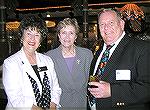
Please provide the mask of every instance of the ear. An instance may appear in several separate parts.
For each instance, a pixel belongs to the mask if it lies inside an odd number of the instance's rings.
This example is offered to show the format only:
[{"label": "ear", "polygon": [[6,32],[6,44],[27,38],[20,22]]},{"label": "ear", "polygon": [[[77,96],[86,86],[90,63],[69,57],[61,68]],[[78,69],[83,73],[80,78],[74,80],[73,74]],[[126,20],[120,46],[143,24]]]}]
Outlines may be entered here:
[{"label": "ear", "polygon": [[58,39],[60,42],[61,37],[60,39],[60,34],[58,34]]},{"label": "ear", "polygon": [[41,46],[40,42],[38,47],[42,47]]},{"label": "ear", "polygon": [[23,35],[20,40],[20,43],[23,43]]},{"label": "ear", "polygon": [[120,25],[122,29],[123,30],[124,30],[125,22],[125,21],[121,19],[120,21]]},{"label": "ear", "polygon": [[60,34],[58,34],[58,38],[60,38]]},{"label": "ear", "polygon": [[76,41],[78,35],[76,33],[75,38]]}]

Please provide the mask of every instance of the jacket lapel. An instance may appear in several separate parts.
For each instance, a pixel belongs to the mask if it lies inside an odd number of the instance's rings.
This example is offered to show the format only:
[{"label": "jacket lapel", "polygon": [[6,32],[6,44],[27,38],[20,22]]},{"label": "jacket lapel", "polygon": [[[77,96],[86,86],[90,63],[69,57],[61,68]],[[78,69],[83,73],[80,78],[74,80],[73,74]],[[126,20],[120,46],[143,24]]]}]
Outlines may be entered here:
[{"label": "jacket lapel", "polygon": [[68,87],[73,87],[74,86],[71,75],[68,70],[67,64],[66,64],[61,52],[61,48],[59,46],[57,50],[57,55],[55,55],[59,57],[55,60],[58,60],[56,62],[61,64],[58,64],[62,66],[58,68],[60,69],[57,70],[62,71],[64,71],[60,73],[62,74],[58,74],[61,79],[69,85]]},{"label": "jacket lapel", "polygon": [[74,48],[76,49],[76,54],[73,67],[72,70],[72,74],[71,72],[72,78],[73,82],[74,80],[74,85],[73,85],[75,89],[76,87],[76,90],[83,86],[83,83],[86,83],[84,82],[86,79],[85,80],[83,79],[87,77],[85,77],[85,72],[83,71],[81,72],[80,70],[82,69],[80,69],[83,63],[82,61],[86,61],[83,59],[86,58],[81,56],[83,56],[82,53],[81,53],[79,48],[78,47]]},{"label": "jacket lapel", "polygon": [[96,53],[91,63],[90,70],[90,74],[88,75],[93,75],[94,73],[95,66],[98,58],[102,50],[102,48],[100,48]]},{"label": "jacket lapel", "polygon": [[109,79],[115,79],[115,72],[119,64],[120,60],[119,58],[121,57],[122,51],[123,53],[126,46],[130,40],[130,39],[126,34],[117,46],[113,53],[112,54],[108,62],[107,63],[106,68],[105,66],[104,76],[101,78],[106,81],[108,80],[110,81],[114,81]]},{"label": "jacket lapel", "polygon": [[[31,65],[27,59],[25,54],[22,48],[21,52],[20,57],[23,63],[22,67],[23,69],[23,74],[26,75],[27,75],[27,72],[34,80],[38,81],[38,79]],[[38,83],[38,82],[37,81],[37,83]]]}]

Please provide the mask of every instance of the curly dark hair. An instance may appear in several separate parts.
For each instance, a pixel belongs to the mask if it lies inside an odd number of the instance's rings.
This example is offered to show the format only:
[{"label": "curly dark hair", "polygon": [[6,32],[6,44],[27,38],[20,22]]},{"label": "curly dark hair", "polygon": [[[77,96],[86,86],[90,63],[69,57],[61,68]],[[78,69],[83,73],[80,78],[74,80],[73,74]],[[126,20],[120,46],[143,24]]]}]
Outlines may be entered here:
[{"label": "curly dark hair", "polygon": [[22,36],[25,29],[26,30],[30,28],[34,29],[35,27],[41,35],[41,41],[45,38],[46,38],[48,31],[48,30],[46,26],[46,22],[38,16],[36,15],[28,15],[24,17],[21,21],[19,28],[19,36],[22,40]]}]

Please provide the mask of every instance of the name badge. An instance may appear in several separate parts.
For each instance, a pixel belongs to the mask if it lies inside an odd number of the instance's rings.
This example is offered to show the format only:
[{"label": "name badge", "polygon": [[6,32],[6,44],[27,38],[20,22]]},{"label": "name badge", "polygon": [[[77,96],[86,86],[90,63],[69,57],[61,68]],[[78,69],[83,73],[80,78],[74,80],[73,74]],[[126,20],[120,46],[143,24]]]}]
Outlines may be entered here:
[{"label": "name badge", "polygon": [[131,71],[129,70],[116,70],[116,80],[130,80],[131,78]]},{"label": "name badge", "polygon": [[40,72],[48,70],[46,66],[42,66],[44,67],[39,67],[38,70]]}]

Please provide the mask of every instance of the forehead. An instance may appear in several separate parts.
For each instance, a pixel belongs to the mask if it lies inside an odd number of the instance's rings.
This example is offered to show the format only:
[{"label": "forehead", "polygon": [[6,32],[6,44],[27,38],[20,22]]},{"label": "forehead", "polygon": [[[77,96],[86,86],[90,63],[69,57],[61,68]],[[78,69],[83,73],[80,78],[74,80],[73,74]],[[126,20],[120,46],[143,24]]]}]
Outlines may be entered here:
[{"label": "forehead", "polygon": [[61,31],[75,31],[75,27],[71,25],[67,25],[60,30]]},{"label": "forehead", "polygon": [[99,20],[109,20],[107,19],[112,20],[117,19],[117,14],[115,12],[111,11],[106,11],[102,13],[101,13],[99,17]]}]

